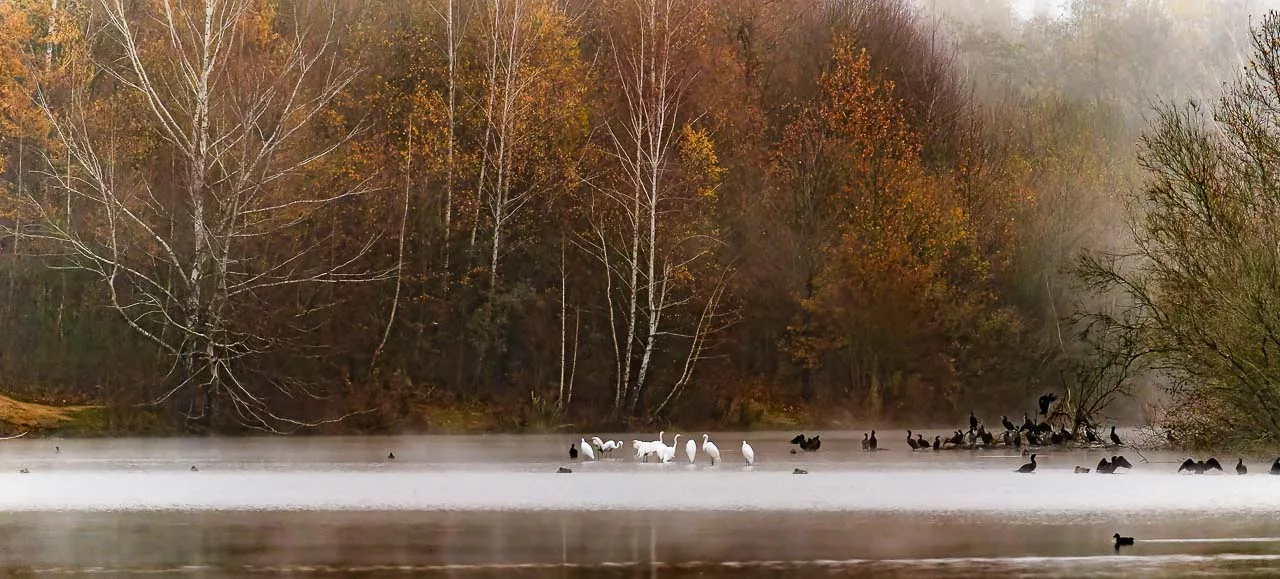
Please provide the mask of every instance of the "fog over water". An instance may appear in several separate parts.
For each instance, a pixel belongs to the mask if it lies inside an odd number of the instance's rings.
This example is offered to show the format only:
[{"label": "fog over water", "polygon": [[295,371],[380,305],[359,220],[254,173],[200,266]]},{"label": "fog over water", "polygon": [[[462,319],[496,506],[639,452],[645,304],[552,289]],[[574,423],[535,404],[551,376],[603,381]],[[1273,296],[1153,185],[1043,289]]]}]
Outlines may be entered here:
[{"label": "fog over water", "polygon": [[[1042,449],[1036,474],[1011,473],[1027,460],[1007,450],[909,452],[898,431],[878,433],[883,451],[861,452],[861,433],[824,433],[819,452],[790,454],[789,433],[713,433],[725,460],[713,468],[700,451],[693,466],[684,461],[683,437],[675,464],[643,464],[622,452],[599,462],[572,461],[566,456],[571,436],[456,436],[215,439],[15,440],[0,445],[0,537],[6,543],[0,569],[47,574],[105,573],[216,577],[253,575],[466,576],[893,576],[917,573],[946,576],[1109,574],[1164,576],[1186,573],[1280,573],[1280,531],[1272,521],[1280,506],[1280,478],[1267,475],[1272,457],[1246,457],[1250,476],[1234,474],[1235,457],[1219,456],[1228,472],[1205,475],[1174,474],[1184,456],[1168,454],[1111,449],[1060,451]],[[1072,474],[1072,469],[1118,453],[1128,456],[1135,469],[1118,475]],[[1136,546],[1115,554],[1110,536],[1117,531],[1138,538]],[[746,468],[737,449],[745,437],[755,449],[758,465]]]}]

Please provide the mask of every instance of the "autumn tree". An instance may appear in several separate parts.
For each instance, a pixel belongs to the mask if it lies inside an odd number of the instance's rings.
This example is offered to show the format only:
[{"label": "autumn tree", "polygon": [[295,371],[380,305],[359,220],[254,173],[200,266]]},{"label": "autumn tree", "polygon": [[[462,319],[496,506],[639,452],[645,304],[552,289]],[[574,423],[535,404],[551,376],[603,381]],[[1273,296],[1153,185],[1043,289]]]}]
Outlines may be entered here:
[{"label": "autumn tree", "polygon": [[965,277],[986,275],[986,261],[976,252],[971,218],[951,182],[929,173],[922,164],[922,137],[908,122],[893,83],[875,78],[868,54],[845,41],[836,45],[831,71],[822,79],[823,99],[789,127],[777,158],[775,203],[788,220],[787,241],[796,247],[796,275],[804,293],[799,296],[803,312],[791,327],[791,351],[806,368],[838,376],[845,394],[864,402],[869,413],[878,414],[888,405],[902,405],[907,392],[942,394],[955,387],[959,371],[954,358],[973,336],[972,324],[1001,317],[979,285],[965,286]]}]

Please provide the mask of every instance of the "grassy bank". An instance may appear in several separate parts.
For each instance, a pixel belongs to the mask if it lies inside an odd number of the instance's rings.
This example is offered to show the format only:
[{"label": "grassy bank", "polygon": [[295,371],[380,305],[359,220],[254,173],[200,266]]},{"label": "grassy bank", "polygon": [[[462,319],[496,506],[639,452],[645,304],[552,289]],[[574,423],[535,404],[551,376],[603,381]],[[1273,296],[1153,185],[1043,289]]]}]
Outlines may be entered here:
[{"label": "grassy bank", "polygon": [[[700,416],[650,423],[642,421],[619,422],[604,414],[596,415],[557,411],[553,403],[538,398],[498,401],[446,396],[433,396],[410,404],[391,404],[337,423],[298,430],[298,434],[330,435],[416,433],[439,434],[542,433],[574,431],[648,431],[674,427],[710,430],[786,430],[796,428],[839,428],[850,423],[850,416],[827,405],[821,409],[771,400],[767,397],[733,396],[719,402],[716,407],[688,413]],[[148,406],[103,404],[61,405],[16,398],[0,393],[0,436],[26,435],[53,437],[160,436],[201,435],[209,431],[192,429],[168,409]],[[230,425],[213,431],[228,435],[261,433]]]},{"label": "grassy bank", "polygon": [[32,401],[24,401],[0,393],[0,435],[13,436],[25,433],[29,436],[61,436],[84,437],[107,436],[151,436],[176,435],[182,432],[179,425],[157,410],[148,408],[95,405],[53,405]]}]

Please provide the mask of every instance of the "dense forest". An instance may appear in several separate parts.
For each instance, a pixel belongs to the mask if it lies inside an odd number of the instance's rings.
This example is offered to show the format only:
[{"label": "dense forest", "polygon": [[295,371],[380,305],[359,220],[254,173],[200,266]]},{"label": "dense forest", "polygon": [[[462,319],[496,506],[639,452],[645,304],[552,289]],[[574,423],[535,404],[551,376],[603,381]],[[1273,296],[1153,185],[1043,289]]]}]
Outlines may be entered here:
[{"label": "dense forest", "polygon": [[[940,423],[968,413],[1018,416],[1044,391],[1060,392],[1065,422],[1114,417],[1116,397],[1149,388],[1166,396],[1142,398],[1149,417],[1196,432],[1210,432],[1188,404],[1215,404],[1222,416],[1251,402],[1214,396],[1238,375],[1280,408],[1267,361],[1236,373],[1209,359],[1189,371],[1178,348],[1206,331],[1170,332],[1162,293],[1172,276],[1225,275],[1276,265],[1271,226],[1239,227],[1204,250],[1216,258],[1243,246],[1266,257],[1234,256],[1235,270],[1161,260],[1191,232],[1143,229],[1154,190],[1182,200],[1177,171],[1270,189],[1274,149],[1252,174],[1242,159],[1229,169],[1206,160],[1238,153],[1177,103],[1224,101],[1215,117],[1247,131],[1275,133],[1272,81],[1262,4],[1221,0],[1075,0],[1064,3],[963,0],[334,0],[4,0],[0,16],[0,389],[23,400],[159,407],[191,429],[292,431],[307,424],[366,431],[439,427],[460,414],[484,415],[498,428],[550,428],[562,425],[716,424],[730,427],[854,421]],[[1242,315],[1216,321],[1208,299],[1180,304],[1199,324],[1259,328],[1264,321]],[[1228,296],[1263,307],[1280,296],[1273,277],[1254,275],[1251,288]],[[1185,294],[1223,294],[1222,286],[1184,281]],[[1160,144],[1186,137],[1197,157]],[[1166,279],[1143,267],[1166,263]]]}]

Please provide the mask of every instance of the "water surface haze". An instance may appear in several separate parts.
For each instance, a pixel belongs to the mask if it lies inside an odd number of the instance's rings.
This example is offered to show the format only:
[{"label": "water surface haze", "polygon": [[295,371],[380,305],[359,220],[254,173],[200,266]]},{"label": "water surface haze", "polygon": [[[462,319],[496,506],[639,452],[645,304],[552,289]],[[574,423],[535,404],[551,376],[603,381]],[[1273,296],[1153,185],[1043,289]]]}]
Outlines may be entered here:
[{"label": "water surface haze", "polygon": [[[724,459],[714,467],[700,450],[693,465],[685,461],[682,437],[675,463],[636,462],[628,441],[650,435],[603,435],[629,444],[600,462],[570,460],[567,447],[582,435],[527,435],[193,439],[14,440],[0,444],[0,567],[15,573],[201,576],[355,576],[706,577],[888,576],[1273,575],[1280,573],[1280,529],[1272,520],[1280,508],[1280,478],[1268,475],[1271,457],[1245,457],[1251,475],[1235,475],[1235,456],[1218,456],[1227,472],[1202,475],[1174,474],[1184,456],[1111,448],[1038,451],[1038,470],[1029,476],[1012,472],[1027,461],[1011,449],[910,452],[898,432],[880,432],[881,452],[861,451],[861,433],[822,433],[822,450],[792,454],[791,432],[711,433]],[[1073,474],[1075,465],[1091,468],[1113,454],[1125,454],[1135,467],[1115,475]],[[755,449],[757,465],[747,466],[738,449],[745,438]],[[1113,551],[1113,532],[1138,538],[1135,546]]]}]

